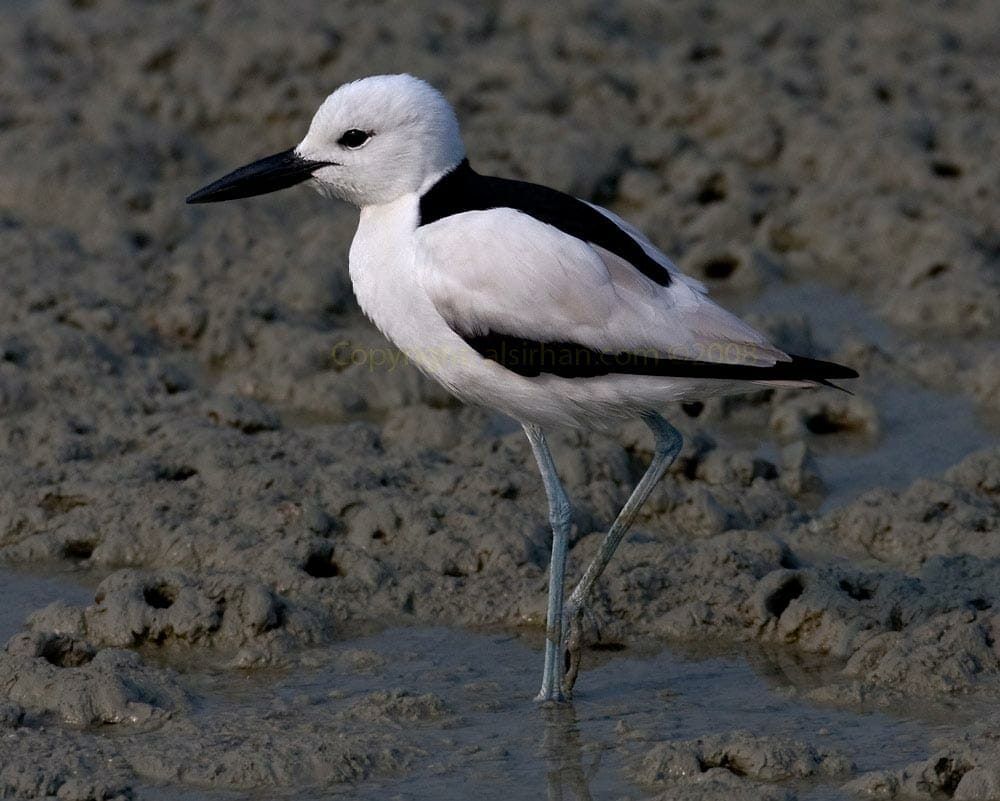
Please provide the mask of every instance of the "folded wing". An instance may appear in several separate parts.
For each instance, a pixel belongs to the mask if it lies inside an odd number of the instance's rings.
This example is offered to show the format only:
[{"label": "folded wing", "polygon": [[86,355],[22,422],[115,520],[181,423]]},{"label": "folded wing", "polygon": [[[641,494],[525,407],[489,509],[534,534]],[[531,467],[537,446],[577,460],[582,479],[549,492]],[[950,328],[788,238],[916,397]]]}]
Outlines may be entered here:
[{"label": "folded wing", "polygon": [[593,207],[618,226],[671,275],[667,284],[653,280],[620,255],[512,208],[494,208],[453,214],[418,228],[420,282],[440,314],[463,339],[484,355],[525,376],[545,372],[575,377],[613,373],[713,377],[744,380],[819,381],[856,375],[846,367],[790,356],[773,346],[765,337],[709,299],[702,285],[684,275],[639,233],[605,210]]}]

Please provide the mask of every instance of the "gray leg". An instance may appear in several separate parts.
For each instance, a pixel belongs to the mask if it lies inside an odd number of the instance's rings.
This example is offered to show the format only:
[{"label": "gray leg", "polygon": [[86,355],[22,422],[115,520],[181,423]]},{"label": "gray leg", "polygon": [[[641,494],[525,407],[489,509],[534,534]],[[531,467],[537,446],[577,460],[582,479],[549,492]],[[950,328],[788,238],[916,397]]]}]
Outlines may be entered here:
[{"label": "gray leg", "polygon": [[655,439],[654,452],[651,463],[609,530],[597,554],[589,565],[567,602],[565,612],[565,630],[563,641],[566,657],[566,672],[563,681],[563,693],[570,697],[579,668],[582,645],[582,622],[585,602],[592,588],[606,567],[654,487],[677,456],[682,446],[682,438],[679,432],[658,414],[649,412],[642,418],[652,431]]},{"label": "gray leg", "polygon": [[540,427],[530,424],[522,424],[539,467],[548,499],[550,521],[553,534],[546,630],[545,658],[541,691],[536,698],[537,701],[562,701],[562,656],[563,651],[562,634],[564,581],[566,556],[571,515],[570,505],[558,476],[549,448]]}]

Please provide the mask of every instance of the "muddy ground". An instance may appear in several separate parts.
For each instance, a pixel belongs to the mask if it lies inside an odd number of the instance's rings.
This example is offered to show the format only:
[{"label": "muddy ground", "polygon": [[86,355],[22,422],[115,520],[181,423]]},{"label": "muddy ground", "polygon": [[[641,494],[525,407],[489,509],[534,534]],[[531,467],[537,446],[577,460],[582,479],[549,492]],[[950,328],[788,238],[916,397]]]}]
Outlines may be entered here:
[{"label": "muddy ground", "polygon": [[[234,0],[17,0],[0,9],[0,639],[0,796],[32,798],[505,798],[697,799],[1000,798],[1000,161],[1000,57],[992,2],[835,2],[323,3],[248,4]],[[769,391],[666,410],[687,443],[601,582],[574,707],[536,709],[548,547],[544,498],[527,443],[512,420],[458,405],[406,364],[345,363],[338,353],[382,353],[386,344],[355,306],[345,266],[356,213],[302,188],[238,203],[193,209],[182,198],[223,171],[299,142],[320,100],[346,79],[402,70],[428,78],[454,101],[477,169],[549,183],[609,206],[643,228],[719,298],[792,350],[851,364],[863,374],[850,395],[829,391]],[[575,578],[649,458],[649,436],[638,423],[612,435],[553,431],[555,457],[576,507],[570,574]]]}]

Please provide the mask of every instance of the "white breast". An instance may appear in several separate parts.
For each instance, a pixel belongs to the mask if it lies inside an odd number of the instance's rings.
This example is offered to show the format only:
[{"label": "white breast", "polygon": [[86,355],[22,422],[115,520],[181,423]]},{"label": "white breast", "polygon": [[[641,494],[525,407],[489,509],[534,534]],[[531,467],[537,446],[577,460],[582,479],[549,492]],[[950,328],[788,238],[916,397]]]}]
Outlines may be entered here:
[{"label": "white breast", "polygon": [[429,299],[420,281],[419,251],[415,239],[418,210],[418,196],[409,195],[390,204],[362,209],[358,228],[350,250],[350,276],[359,305],[380,331],[418,367],[464,399],[473,400],[468,390],[474,387],[467,374],[468,363],[483,361],[444,321]]},{"label": "white breast", "polygon": [[362,208],[358,227],[350,249],[349,270],[355,294],[363,311],[388,338],[398,342],[399,336],[404,332],[406,316],[403,312],[409,295],[413,292],[412,280],[414,256],[411,243],[417,212],[416,199],[410,195],[391,204]]}]

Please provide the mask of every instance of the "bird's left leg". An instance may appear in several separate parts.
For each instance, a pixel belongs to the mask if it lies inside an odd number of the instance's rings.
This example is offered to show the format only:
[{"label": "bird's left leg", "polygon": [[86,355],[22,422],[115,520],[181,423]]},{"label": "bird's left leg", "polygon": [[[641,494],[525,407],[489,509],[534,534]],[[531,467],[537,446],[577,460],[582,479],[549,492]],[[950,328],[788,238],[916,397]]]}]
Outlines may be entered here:
[{"label": "bird's left leg", "polygon": [[536,697],[537,701],[563,701],[562,686],[563,666],[561,656],[563,652],[562,631],[565,564],[571,518],[571,507],[559,478],[545,438],[539,426],[524,423],[523,427],[539,467],[548,500],[550,521],[553,535],[550,569],[546,632],[545,657],[541,691]]},{"label": "bird's left leg", "polygon": [[651,412],[642,417],[652,431],[655,439],[653,458],[649,466],[615,520],[604,539],[597,554],[591,562],[566,603],[563,639],[565,675],[563,679],[563,693],[570,698],[579,668],[582,645],[582,625],[585,603],[592,588],[606,567],[623,538],[633,523],[640,509],[656,484],[676,458],[681,449],[682,439],[680,433],[658,414]]}]

